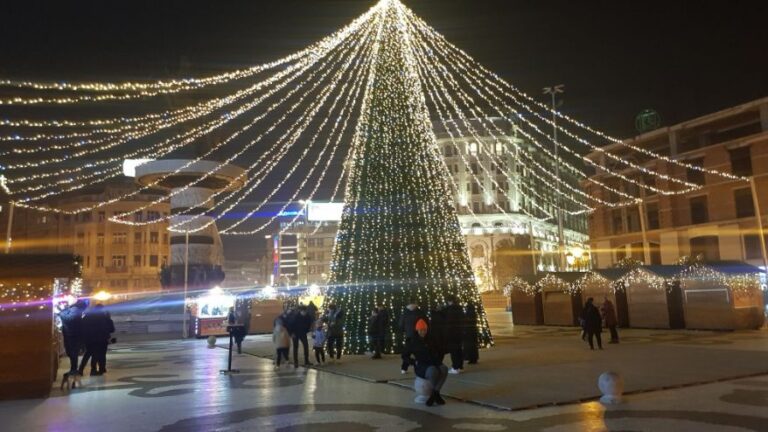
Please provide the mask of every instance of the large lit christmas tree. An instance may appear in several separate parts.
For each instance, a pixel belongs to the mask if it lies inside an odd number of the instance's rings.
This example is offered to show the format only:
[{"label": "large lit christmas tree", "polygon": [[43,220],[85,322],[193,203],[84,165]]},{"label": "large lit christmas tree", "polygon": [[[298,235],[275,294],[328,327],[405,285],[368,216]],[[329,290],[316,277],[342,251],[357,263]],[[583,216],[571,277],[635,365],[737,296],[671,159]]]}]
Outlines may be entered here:
[{"label": "large lit christmas tree", "polygon": [[484,310],[476,287],[447,182],[448,174],[441,162],[417,71],[410,37],[399,2],[393,1],[379,12],[376,43],[360,120],[353,143],[354,151],[342,220],[334,252],[329,303],[334,303],[346,312],[345,350],[350,353],[364,353],[368,348],[366,329],[371,310],[377,305],[385,305],[390,312],[392,329],[385,344],[385,351],[394,352],[402,345],[402,335],[396,329],[396,323],[410,299],[415,299],[425,311],[445,306],[447,296],[456,296],[461,304],[475,303],[478,313],[479,346],[489,346],[492,340]]}]

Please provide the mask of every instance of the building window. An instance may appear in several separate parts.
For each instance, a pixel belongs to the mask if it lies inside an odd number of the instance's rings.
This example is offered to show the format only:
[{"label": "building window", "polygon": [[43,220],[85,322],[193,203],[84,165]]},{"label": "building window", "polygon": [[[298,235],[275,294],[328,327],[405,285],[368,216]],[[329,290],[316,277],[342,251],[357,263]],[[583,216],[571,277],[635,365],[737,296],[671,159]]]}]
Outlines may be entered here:
[{"label": "building window", "polygon": [[444,154],[447,158],[448,157],[452,156],[452,148],[450,145],[446,145],[444,149]]},{"label": "building window", "polygon": [[106,219],[105,212],[103,211],[99,211],[98,214],[98,222],[104,222]]},{"label": "building window", "polygon": [[88,268],[90,267],[90,256],[86,256],[85,263],[85,267]]},{"label": "building window", "polygon": [[719,240],[717,236],[703,236],[690,239],[690,243],[691,257],[695,258],[700,257],[706,262],[715,262],[720,260],[719,245]]},{"label": "building window", "polygon": [[639,207],[631,207],[627,209],[627,228],[628,232],[636,232],[641,230]]},{"label": "building window", "polygon": [[615,209],[611,211],[612,228],[612,232],[615,236],[615,234],[619,234],[623,232],[623,218],[621,209]]},{"label": "building window", "polygon": [[91,222],[92,220],[92,213],[90,212],[84,212],[80,214],[80,218],[81,222]]},{"label": "building window", "polygon": [[479,184],[477,182],[473,182],[471,185],[471,190],[472,194],[479,194],[480,192]]},{"label": "building window", "polygon": [[504,151],[504,146],[502,143],[498,142],[496,143],[495,144],[495,150],[496,154],[502,154]]},{"label": "building window", "polygon": [[646,205],[647,229],[650,230],[654,230],[660,228],[659,214],[658,203],[650,203]]},{"label": "building window", "polygon": [[103,246],[104,244],[104,233],[97,233],[96,238],[96,242],[97,246]]},{"label": "building window", "polygon": [[470,165],[471,169],[471,172],[476,175],[478,174],[478,165],[476,162],[472,162]]},{"label": "building window", "polygon": [[753,199],[750,187],[737,189],[733,190],[736,215],[737,218],[751,217],[755,215]]},{"label": "building window", "polygon": [[142,256],[140,255],[134,255],[133,264],[134,267],[141,267],[142,265]]},{"label": "building window", "polygon": [[[700,170],[695,169],[687,168],[687,181],[699,185],[705,185],[705,174]],[[704,159],[702,158],[699,158],[688,161],[688,163],[695,166],[702,167]]]},{"label": "building window", "polygon": [[143,220],[143,212],[141,211],[137,211],[133,213],[134,222],[142,222]]},{"label": "building window", "polygon": [[168,257],[166,256],[162,256],[161,265],[164,267],[168,265]]},{"label": "building window", "polygon": [[134,235],[134,243],[137,244],[141,244],[142,242],[142,233],[140,232],[135,232]]},{"label": "building window", "polygon": [[478,144],[475,142],[473,142],[468,145],[468,152],[472,155],[476,155],[478,150]]},{"label": "building window", "polygon": [[163,244],[169,244],[169,238],[167,233],[164,233],[163,236]]},{"label": "building window", "polygon": [[760,243],[760,239],[759,235],[750,234],[748,235],[744,235],[743,238],[745,253],[745,259],[749,260],[754,259],[762,259],[762,252]]},{"label": "building window", "polygon": [[156,211],[147,211],[147,221],[152,221],[160,219],[160,212]]},{"label": "building window", "polygon": [[709,221],[708,212],[708,207],[707,196],[700,196],[689,199],[689,201],[691,224],[698,224],[705,223]]},{"label": "building window", "polygon": [[739,176],[746,177],[753,175],[750,148],[751,147],[747,146],[729,150],[732,173]]},{"label": "building window", "polygon": [[113,244],[125,244],[127,241],[127,233],[123,232],[116,232],[112,234],[113,240]]},{"label": "building window", "polygon": [[113,255],[112,258],[112,266],[115,267],[121,268],[126,266],[126,257],[123,255]]},{"label": "building window", "polygon": [[104,266],[104,257],[102,256],[97,256],[96,259],[96,267],[99,268],[103,268]]},{"label": "building window", "polygon": [[77,242],[79,245],[83,245],[85,242],[85,233],[81,232],[78,232],[77,235]]},{"label": "building window", "polygon": [[159,263],[158,259],[158,255],[150,255],[149,258],[149,266],[152,267],[158,267]]},{"label": "building window", "polygon": [[[650,175],[646,174],[647,175],[643,175],[643,181],[644,185],[654,188],[656,187],[656,179],[654,175]],[[643,188],[644,190],[644,194],[646,197],[651,196],[653,196],[657,194],[655,191],[648,188]]]},{"label": "building window", "polygon": [[661,265],[662,263],[661,258],[661,254],[660,245],[657,243],[649,243],[650,261],[651,259],[650,265]]},{"label": "building window", "polygon": [[159,242],[159,233],[157,232],[150,232],[149,243],[154,244],[160,243]]},{"label": "building window", "polygon": [[472,205],[473,211],[474,213],[478,213],[482,210],[480,210],[480,206],[479,202],[473,202]]}]

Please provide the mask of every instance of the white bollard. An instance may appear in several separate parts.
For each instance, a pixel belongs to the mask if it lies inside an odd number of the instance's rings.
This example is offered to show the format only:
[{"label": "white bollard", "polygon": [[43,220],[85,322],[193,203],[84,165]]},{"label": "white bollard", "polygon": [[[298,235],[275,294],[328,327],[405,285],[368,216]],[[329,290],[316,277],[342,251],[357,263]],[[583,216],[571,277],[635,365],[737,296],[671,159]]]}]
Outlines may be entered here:
[{"label": "white bollard", "polygon": [[414,382],[414,389],[416,393],[416,397],[413,402],[421,404],[426,403],[426,402],[432,394],[433,390],[432,384],[427,380],[421,378],[417,376]]},{"label": "white bollard", "polygon": [[212,335],[207,338],[208,348],[211,349],[215,348],[216,347],[217,337]]},{"label": "white bollard", "polygon": [[624,382],[622,377],[618,373],[609,371],[600,375],[598,379],[598,387],[603,395],[600,399],[600,402],[606,405],[617,404],[621,403],[624,389]]}]

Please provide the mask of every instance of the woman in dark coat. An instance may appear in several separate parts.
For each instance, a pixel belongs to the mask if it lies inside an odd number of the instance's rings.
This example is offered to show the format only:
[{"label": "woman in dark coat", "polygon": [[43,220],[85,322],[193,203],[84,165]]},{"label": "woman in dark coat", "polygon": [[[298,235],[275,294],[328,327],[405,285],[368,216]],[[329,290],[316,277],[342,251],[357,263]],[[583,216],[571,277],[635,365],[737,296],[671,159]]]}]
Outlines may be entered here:
[{"label": "woman in dark coat", "polygon": [[591,296],[590,298],[588,298],[583,311],[582,316],[589,344],[591,349],[594,350],[593,338],[597,340],[598,348],[602,350],[601,331],[602,333],[602,319],[599,309],[593,304],[594,300]]},{"label": "woman in dark coat", "polygon": [[479,358],[478,335],[477,324],[478,318],[474,303],[469,303],[466,308],[465,317],[465,323],[463,331],[463,351],[465,358],[469,364],[476,364]]},{"label": "woman in dark coat", "polygon": [[445,400],[440,396],[440,391],[446,380],[448,375],[448,368],[443,364],[444,348],[440,339],[435,338],[429,330],[427,322],[423,319],[419,319],[415,326],[417,334],[410,342],[407,347],[409,354],[414,356],[415,360],[415,372],[418,377],[423,379],[429,381],[433,389],[433,393],[426,402],[427,407],[436,404],[441,405],[445,404]]}]

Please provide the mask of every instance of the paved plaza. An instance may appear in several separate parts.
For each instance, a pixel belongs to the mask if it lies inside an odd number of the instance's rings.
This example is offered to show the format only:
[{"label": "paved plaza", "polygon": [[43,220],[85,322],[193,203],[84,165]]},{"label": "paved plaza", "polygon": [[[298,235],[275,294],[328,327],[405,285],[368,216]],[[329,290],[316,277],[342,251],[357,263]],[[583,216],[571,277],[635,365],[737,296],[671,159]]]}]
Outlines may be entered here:
[{"label": "paved plaza", "polygon": [[[413,403],[412,375],[400,376],[397,355],[374,361],[362,356],[347,356],[340,364],[274,371],[268,336],[249,336],[245,355],[234,355],[234,365],[242,373],[229,376],[218,373],[227,364],[224,338],[216,349],[207,349],[205,340],[125,342],[112,346],[106,376],[84,378],[84,387],[64,394],[56,385],[49,399],[0,402],[0,420],[3,430],[35,431],[100,430],[128,431],[247,430],[270,431],[410,431],[423,430],[490,431],[768,431],[768,330],[726,333],[658,330],[624,330],[621,345],[606,345],[604,351],[589,351],[575,329],[551,327],[512,327],[505,321],[509,315],[499,311],[491,315],[497,346],[481,352],[481,361],[458,376],[450,376],[445,388],[448,405],[430,408]],[[598,402],[597,376],[608,369],[623,374],[629,394],[623,404],[606,408]]]}]

